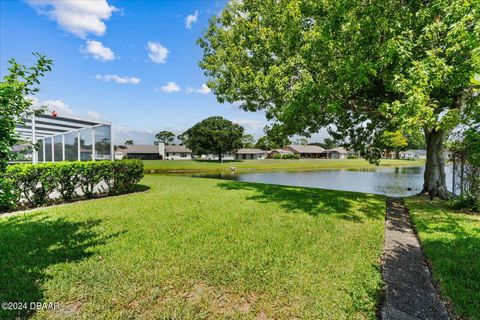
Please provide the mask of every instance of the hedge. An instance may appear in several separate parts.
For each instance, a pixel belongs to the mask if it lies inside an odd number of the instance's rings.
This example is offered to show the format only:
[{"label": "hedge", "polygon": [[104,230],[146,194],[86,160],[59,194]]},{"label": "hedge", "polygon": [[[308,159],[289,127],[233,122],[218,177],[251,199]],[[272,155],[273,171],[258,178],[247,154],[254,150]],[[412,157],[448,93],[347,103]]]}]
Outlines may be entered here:
[{"label": "hedge", "polygon": [[0,212],[10,211],[22,205],[33,207],[43,206],[59,199],[65,202],[69,202],[78,198],[90,198],[100,194],[115,195],[134,191],[144,172],[142,161],[134,159],[128,159],[119,161],[61,162],[57,163],[29,164],[20,164],[9,166],[6,173],[0,180]]}]

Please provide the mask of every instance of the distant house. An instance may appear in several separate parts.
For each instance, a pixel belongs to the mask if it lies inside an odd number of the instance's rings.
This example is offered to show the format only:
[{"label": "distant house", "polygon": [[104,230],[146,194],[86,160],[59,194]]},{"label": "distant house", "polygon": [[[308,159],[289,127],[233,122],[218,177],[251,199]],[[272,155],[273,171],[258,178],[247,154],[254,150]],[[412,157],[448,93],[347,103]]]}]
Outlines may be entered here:
[{"label": "distant house", "polygon": [[284,149],[293,152],[294,154],[298,154],[301,158],[324,158],[325,156],[325,149],[319,146],[313,145],[289,145],[284,148]]},{"label": "distant house", "polygon": [[426,154],[427,154],[426,150],[407,150],[405,151],[401,151],[400,154],[400,158],[405,159],[426,159]]},{"label": "distant house", "polygon": [[325,155],[326,158],[331,159],[346,159],[348,156],[349,155],[354,153],[349,151],[343,147],[335,147],[337,148],[329,149],[324,151]]},{"label": "distant house", "polygon": [[265,159],[267,154],[267,152],[263,150],[259,149],[251,148],[245,148],[243,149],[238,149],[235,153],[234,151],[234,156],[236,160],[257,159]]},{"label": "distant house", "polygon": [[[207,155],[202,155],[201,154],[200,159],[207,160],[219,160],[217,154],[205,154]],[[222,154],[222,160],[234,160],[234,154],[232,153],[224,153],[226,154]]]},{"label": "distant house", "polygon": [[192,150],[184,146],[180,145],[166,145],[163,143],[159,143],[158,147],[160,156],[165,160],[192,160],[193,158]]},{"label": "distant house", "polygon": [[283,149],[274,149],[270,151],[269,150],[268,155],[269,157],[273,157],[276,154],[282,155],[280,156],[294,154],[292,151]]},{"label": "distant house", "polygon": [[155,145],[129,145],[124,149],[120,149],[115,152],[115,159],[120,159],[124,157],[131,158],[146,160],[161,160],[162,158],[159,152],[159,146]]}]

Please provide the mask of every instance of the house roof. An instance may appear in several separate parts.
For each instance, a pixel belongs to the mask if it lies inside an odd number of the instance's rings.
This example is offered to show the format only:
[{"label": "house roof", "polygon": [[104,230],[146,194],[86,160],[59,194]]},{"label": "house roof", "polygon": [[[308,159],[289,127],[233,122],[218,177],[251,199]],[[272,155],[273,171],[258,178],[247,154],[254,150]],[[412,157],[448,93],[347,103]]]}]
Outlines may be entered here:
[{"label": "house roof", "polygon": [[241,148],[243,149],[239,149],[234,153],[239,154],[263,154],[268,153],[265,151],[260,149],[252,148]]},{"label": "house roof", "polygon": [[292,154],[294,153],[290,150],[278,149],[274,149],[269,152],[271,153],[287,154]]},{"label": "house roof", "polygon": [[311,153],[309,154],[316,153],[322,153],[326,150],[324,148],[314,145],[288,145],[287,148],[291,149],[293,152],[298,153]]},{"label": "house roof", "polygon": [[165,148],[165,152],[173,153],[177,152],[178,153],[192,153],[192,150],[182,145],[166,145]]},{"label": "house roof", "polygon": [[159,146],[157,145],[128,145],[126,149],[124,149],[124,153],[129,154],[159,154]]},{"label": "house roof", "polygon": [[337,147],[335,148],[334,148],[326,150],[328,152],[336,152],[344,154],[346,154],[349,152],[343,147]]}]

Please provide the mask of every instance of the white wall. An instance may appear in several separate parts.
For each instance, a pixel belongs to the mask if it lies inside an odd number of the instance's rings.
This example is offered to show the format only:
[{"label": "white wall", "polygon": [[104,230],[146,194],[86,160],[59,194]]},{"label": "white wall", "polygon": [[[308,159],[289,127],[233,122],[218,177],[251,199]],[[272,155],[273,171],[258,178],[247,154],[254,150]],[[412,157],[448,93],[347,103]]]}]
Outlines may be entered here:
[{"label": "white wall", "polygon": [[164,159],[167,160],[192,160],[192,158],[193,158],[191,153],[182,153],[176,152],[174,153],[165,153]]}]

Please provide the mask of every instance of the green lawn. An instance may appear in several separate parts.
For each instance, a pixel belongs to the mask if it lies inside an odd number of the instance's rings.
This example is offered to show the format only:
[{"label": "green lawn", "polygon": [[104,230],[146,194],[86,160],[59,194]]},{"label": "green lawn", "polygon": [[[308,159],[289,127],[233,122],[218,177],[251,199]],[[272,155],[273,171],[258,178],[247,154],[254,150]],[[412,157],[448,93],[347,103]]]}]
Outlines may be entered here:
[{"label": "green lawn", "polygon": [[[142,182],[152,188],[148,192],[75,203],[67,206],[50,208],[20,216],[0,219],[0,301],[28,301],[61,302],[61,310],[36,312],[34,319],[71,317],[86,319],[123,319],[127,318],[150,319],[294,319],[373,319],[381,296],[382,283],[379,262],[382,250],[385,206],[384,197],[366,194],[173,176],[149,175]],[[15,314],[0,310],[0,318],[7,318]]]},{"label": "green lawn", "polygon": [[445,203],[438,201],[430,202],[424,198],[416,197],[406,200],[419,234],[425,253],[433,268],[434,276],[440,285],[443,297],[450,301],[454,312],[458,316],[470,319],[480,319],[480,216],[455,212],[448,208]]},{"label": "green lawn", "polygon": [[[354,168],[374,168],[375,166],[362,159],[344,159],[340,160],[328,159],[312,159],[290,160],[283,160],[268,159],[264,160],[244,160],[226,161],[220,164],[218,161],[194,160],[145,160],[144,162],[146,171],[164,172],[199,171],[230,171],[232,166],[238,169],[236,171],[261,170],[312,170],[331,169]],[[413,160],[405,160],[385,159],[381,161],[381,166],[424,166],[424,160],[411,161]]]}]

